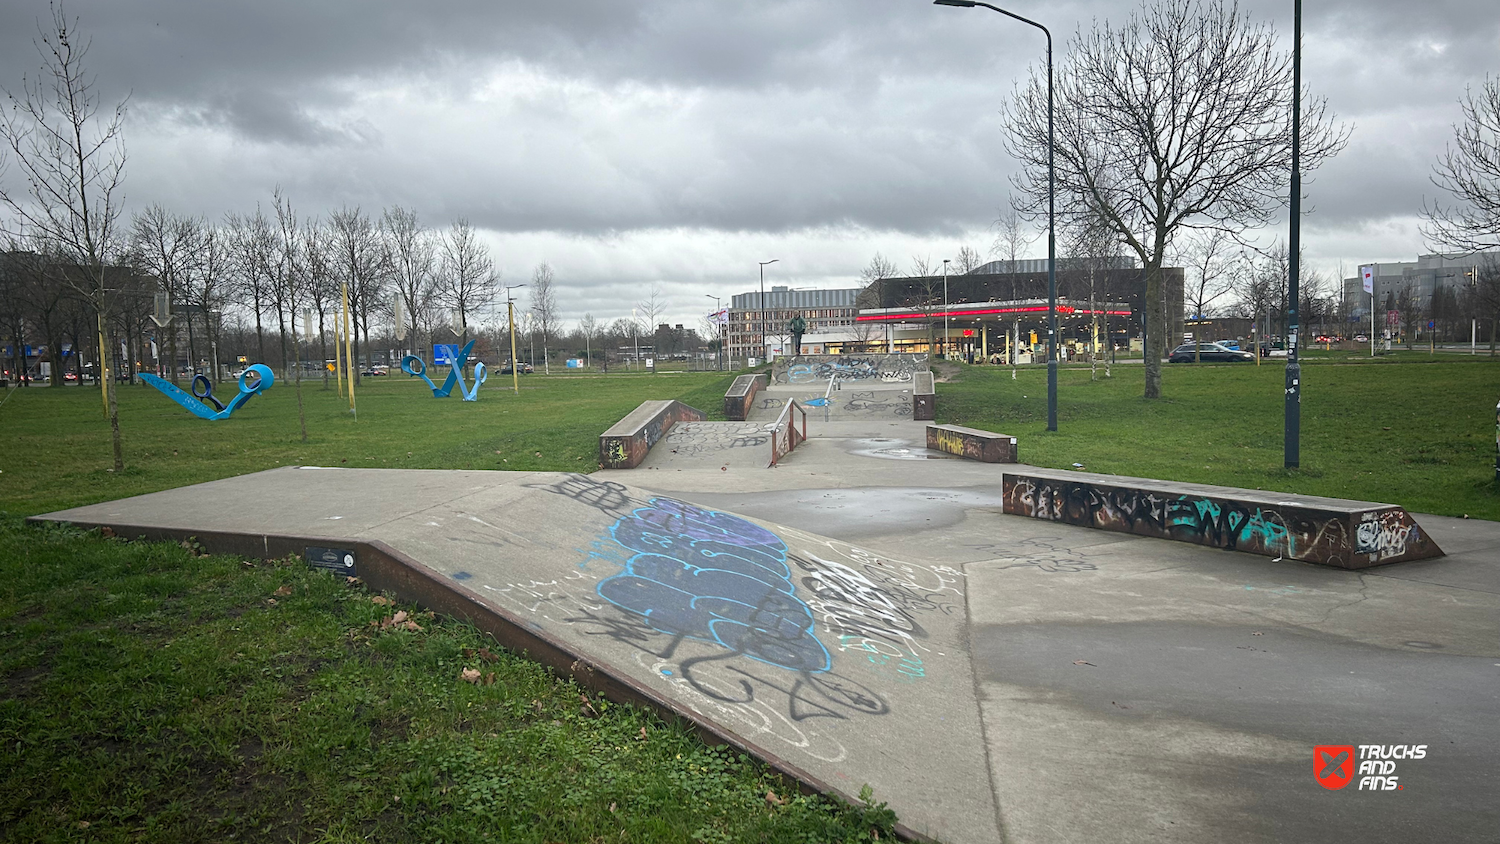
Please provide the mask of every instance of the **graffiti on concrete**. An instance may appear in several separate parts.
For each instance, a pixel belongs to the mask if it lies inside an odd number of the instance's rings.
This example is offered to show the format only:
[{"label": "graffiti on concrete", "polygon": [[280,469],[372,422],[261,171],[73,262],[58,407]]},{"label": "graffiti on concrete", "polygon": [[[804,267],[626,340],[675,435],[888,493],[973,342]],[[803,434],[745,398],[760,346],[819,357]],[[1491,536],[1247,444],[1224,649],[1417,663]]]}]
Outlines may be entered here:
[{"label": "graffiti on concrete", "polygon": [[731,448],[756,448],[765,446],[769,441],[770,434],[761,425],[705,422],[683,422],[674,426],[661,444],[675,453],[690,456],[720,452]]},{"label": "graffiti on concrete", "polygon": [[[957,614],[962,608],[961,574],[950,568],[905,564],[845,544],[794,531],[773,532],[736,516],[656,496],[619,516],[580,564],[580,570],[598,578],[592,596],[578,594],[589,581],[572,577],[553,583],[508,585],[507,598],[534,613],[551,612],[584,635],[605,637],[634,649],[638,663],[671,687],[673,695],[697,711],[829,761],[844,759],[844,747],[817,724],[823,721],[883,715],[891,706],[873,684],[923,682],[937,658],[921,617]],[[619,507],[624,496],[578,475],[548,488],[609,513]]]},{"label": "graffiti on concrete", "polygon": [[1043,573],[1078,573],[1097,570],[1098,566],[1084,555],[1064,545],[1061,537],[1044,537],[1027,538],[1005,544],[988,543],[972,544],[965,546],[986,553],[992,554],[995,558],[1012,560],[1002,569],[1027,569]]},{"label": "graffiti on concrete", "polygon": [[823,672],[831,667],[831,657],[814,634],[812,610],[795,594],[784,543],[773,533],[738,517],[658,497],[617,522],[609,531],[615,541],[633,553],[622,572],[599,583],[598,594],[616,606],[638,615],[659,632],[716,643],[730,652],[795,671]]},{"label": "graffiti on concrete", "polygon": [[801,356],[778,359],[773,366],[772,384],[801,384],[834,380],[849,381],[911,382],[918,372],[928,371],[928,357],[924,354],[888,354],[884,355],[835,355]]},{"label": "graffiti on concrete", "polygon": [[570,473],[563,476],[561,480],[548,484],[524,484],[525,487],[557,494],[616,518],[623,518],[635,508],[646,503],[630,496],[625,486],[618,483],[598,480],[582,474]]},{"label": "graffiti on concrete", "polygon": [[1396,508],[1363,511],[1259,500],[1251,493],[1243,499],[1196,494],[1183,494],[1087,481],[1005,474],[1004,480],[1004,512],[1083,526],[1175,540],[1275,557],[1352,567],[1442,554],[1403,510]]},{"label": "graffiti on concrete", "polygon": [[1417,528],[1415,524],[1402,518],[1399,511],[1365,512],[1355,530],[1355,553],[1370,555],[1378,561],[1403,555],[1407,552],[1407,546]]},{"label": "graffiti on concrete", "polygon": [[853,415],[910,416],[912,412],[911,397],[908,392],[878,391],[856,391],[847,396],[842,410],[846,415]]}]

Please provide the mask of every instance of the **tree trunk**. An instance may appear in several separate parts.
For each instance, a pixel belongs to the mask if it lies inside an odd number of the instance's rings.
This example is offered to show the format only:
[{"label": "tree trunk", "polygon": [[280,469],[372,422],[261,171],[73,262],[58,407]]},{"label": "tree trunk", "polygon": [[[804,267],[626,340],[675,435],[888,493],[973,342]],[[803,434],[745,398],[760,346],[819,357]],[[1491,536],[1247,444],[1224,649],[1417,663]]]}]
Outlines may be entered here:
[{"label": "tree trunk", "polygon": [[1163,302],[1163,274],[1159,259],[1146,267],[1146,288],[1145,292],[1146,318],[1144,357],[1145,380],[1144,397],[1150,399],[1161,398],[1161,361],[1164,356],[1166,325]]},{"label": "tree trunk", "polygon": [[322,385],[325,392],[329,387],[329,374],[327,366],[328,355],[327,354],[327,338],[325,326],[325,316],[323,311],[320,307],[319,312],[319,333],[320,353],[319,368],[322,375]]}]

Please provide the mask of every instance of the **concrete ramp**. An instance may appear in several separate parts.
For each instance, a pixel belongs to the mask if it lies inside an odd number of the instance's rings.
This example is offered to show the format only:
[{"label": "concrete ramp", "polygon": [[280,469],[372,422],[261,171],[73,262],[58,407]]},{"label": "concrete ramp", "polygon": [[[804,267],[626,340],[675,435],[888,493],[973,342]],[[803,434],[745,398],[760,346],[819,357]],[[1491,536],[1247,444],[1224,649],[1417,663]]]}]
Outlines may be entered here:
[{"label": "concrete ramp", "polygon": [[826,383],[818,390],[773,387],[763,391],[757,396],[748,417],[749,421],[772,422],[779,416],[787,401],[794,399],[807,410],[809,422],[862,421],[886,419],[895,420],[911,420],[913,416],[913,387],[842,384],[840,389],[828,390]]},{"label": "concrete ramp", "polygon": [[[967,646],[965,577],[957,568],[895,558],[840,541],[576,474],[289,467],[50,514],[38,519],[110,527],[121,536],[196,537],[210,550],[273,556],[294,554],[451,614],[471,619],[502,641],[609,695],[684,716],[708,737],[740,746],[815,789],[854,798],[866,782],[899,813],[908,833],[963,843],[1000,840]],[[745,435],[726,429],[691,429],[679,422],[679,450],[698,437]]]}]

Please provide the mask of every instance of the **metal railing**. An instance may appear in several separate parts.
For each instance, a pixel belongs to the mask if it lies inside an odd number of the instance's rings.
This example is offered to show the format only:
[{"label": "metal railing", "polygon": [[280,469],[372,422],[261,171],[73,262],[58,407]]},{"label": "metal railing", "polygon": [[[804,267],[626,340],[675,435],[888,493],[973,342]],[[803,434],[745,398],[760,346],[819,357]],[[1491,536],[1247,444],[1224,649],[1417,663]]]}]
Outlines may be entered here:
[{"label": "metal railing", "polygon": [[[794,399],[789,398],[777,420],[768,427],[771,435],[771,467],[775,467],[780,459],[793,451],[796,446],[807,439],[806,428],[806,413],[803,407]],[[802,427],[800,433],[795,422],[790,413],[794,408],[801,416]],[[785,426],[785,440],[782,433],[783,426]]]}]

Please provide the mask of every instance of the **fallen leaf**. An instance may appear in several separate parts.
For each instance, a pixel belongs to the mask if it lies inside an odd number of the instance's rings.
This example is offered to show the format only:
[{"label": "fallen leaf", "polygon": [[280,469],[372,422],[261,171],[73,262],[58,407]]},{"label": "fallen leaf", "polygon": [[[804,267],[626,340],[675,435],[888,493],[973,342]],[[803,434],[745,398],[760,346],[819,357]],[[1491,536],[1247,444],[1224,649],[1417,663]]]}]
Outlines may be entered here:
[{"label": "fallen leaf", "polygon": [[499,661],[499,656],[486,648],[481,648],[477,653],[481,658],[487,662],[494,663]]},{"label": "fallen leaf", "polygon": [[497,678],[496,673],[490,671],[485,677],[484,681],[484,685],[488,686],[492,685],[496,682]]},{"label": "fallen leaf", "polygon": [[468,683],[479,684],[481,677],[481,672],[476,669],[466,668],[461,671],[460,679]]},{"label": "fallen leaf", "polygon": [[1084,665],[1097,667],[1092,663],[1082,660],[1075,660],[1072,664],[1082,666]]},{"label": "fallen leaf", "polygon": [[405,628],[410,632],[419,632],[423,629],[413,621],[407,621],[405,624]]},{"label": "fallen leaf", "polygon": [[277,605],[278,602],[273,598],[267,599],[267,604],[273,606]]},{"label": "fallen leaf", "polygon": [[362,578],[350,576],[346,578],[346,585],[350,587],[358,586],[363,584]]},{"label": "fallen leaf", "polygon": [[116,536],[116,534],[108,525],[100,528],[100,535],[105,538],[112,538]]},{"label": "fallen leaf", "polygon": [[617,810],[617,804],[612,802],[609,807],[609,811],[614,814]]},{"label": "fallen leaf", "polygon": [[256,567],[254,562],[247,560],[242,560],[242,567],[247,568],[252,568],[252,569]]},{"label": "fallen leaf", "polygon": [[399,625],[408,620],[408,614],[404,611],[397,611],[390,621],[394,624]]},{"label": "fallen leaf", "polygon": [[378,595],[370,597],[371,602],[377,605],[390,606],[394,605],[394,600]]},{"label": "fallen leaf", "polygon": [[290,586],[284,585],[273,592],[273,595],[281,597],[290,596],[293,592]]},{"label": "fallen leaf", "polygon": [[540,700],[532,700],[532,707],[536,713],[541,713],[543,709],[543,706]]},{"label": "fallen leaf", "polygon": [[768,790],[765,796],[765,800],[768,806],[780,806],[785,804],[785,801],[780,798],[772,791]]},{"label": "fallen leaf", "polygon": [[647,740],[647,731],[645,727],[641,727],[639,734],[639,738],[643,741]]},{"label": "fallen leaf", "polygon": [[91,826],[90,822],[86,821],[79,821],[77,824],[77,828],[81,830],[87,829]]}]

